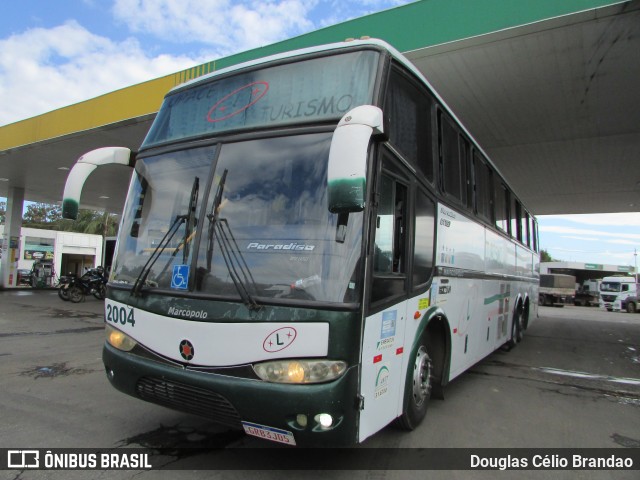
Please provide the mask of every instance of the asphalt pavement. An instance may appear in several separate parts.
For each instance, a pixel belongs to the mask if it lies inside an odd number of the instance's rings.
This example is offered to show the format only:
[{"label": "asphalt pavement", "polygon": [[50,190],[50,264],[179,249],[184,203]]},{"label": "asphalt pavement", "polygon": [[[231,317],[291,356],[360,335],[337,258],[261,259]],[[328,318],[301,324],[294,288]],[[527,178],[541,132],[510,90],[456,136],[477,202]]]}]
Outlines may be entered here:
[{"label": "asphalt pavement", "polygon": [[[357,447],[396,452],[406,449],[461,448],[593,448],[640,449],[640,314],[606,312],[593,307],[568,306],[564,308],[540,307],[540,314],[527,331],[524,341],[510,352],[498,350],[452,382],[445,390],[445,401],[432,400],[425,421],[411,433],[389,426]],[[0,290],[0,448],[83,448],[117,450],[142,446],[167,455],[163,471],[0,471],[0,478],[15,479],[38,478],[174,478],[177,473],[169,469],[187,469],[190,478],[246,478],[246,464],[239,464],[235,470],[205,471],[199,469],[211,448],[271,448],[269,444],[214,424],[209,421],[134,399],[113,389],[107,381],[101,359],[101,349],[104,341],[103,312],[104,302],[91,297],[76,305],[59,299],[55,290]],[[306,478],[465,478],[495,478],[495,471],[408,471],[379,468],[372,470],[317,472],[297,472]],[[637,471],[519,471],[516,478],[640,478]],[[251,471],[254,479],[282,477],[281,471]]]}]

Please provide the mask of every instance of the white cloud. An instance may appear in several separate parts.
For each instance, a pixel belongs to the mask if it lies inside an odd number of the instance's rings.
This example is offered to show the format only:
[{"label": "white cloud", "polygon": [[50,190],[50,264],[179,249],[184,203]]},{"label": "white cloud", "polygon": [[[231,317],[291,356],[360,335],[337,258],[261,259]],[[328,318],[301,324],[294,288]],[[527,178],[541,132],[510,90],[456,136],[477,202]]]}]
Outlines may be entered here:
[{"label": "white cloud", "polygon": [[639,242],[635,241],[622,239],[614,239],[612,240],[605,240],[606,243],[616,244],[625,245],[637,246]]},{"label": "white cloud", "polygon": [[636,226],[640,227],[640,212],[626,212],[622,213],[594,214],[568,215],[539,216],[538,219],[546,222],[549,221],[566,221],[574,223],[589,225],[610,226]]},{"label": "white cloud", "polygon": [[164,40],[178,43],[195,42],[208,45],[215,49],[219,56],[261,46],[312,30],[314,25],[307,17],[317,2],[312,0],[267,0],[263,1],[203,0],[116,0],[113,8],[114,16],[134,32],[148,33]]},{"label": "white cloud", "polygon": [[178,71],[204,61],[183,56],[175,57],[164,55],[148,56],[134,38],[116,42],[90,32],[74,21],[70,21],[51,29],[34,28],[0,41],[0,125],[36,115],[94,97],[101,94]]},{"label": "white cloud", "polygon": [[574,235],[582,237],[582,236],[587,235],[592,237],[596,236],[603,237],[613,237],[632,240],[633,239],[640,240],[640,234],[630,233],[621,233],[605,231],[584,229],[560,226],[540,225],[539,230],[544,233],[553,233]]},{"label": "white cloud", "polygon": [[563,235],[561,238],[584,241],[601,241],[601,239],[596,237],[587,237],[577,236],[567,235]]}]

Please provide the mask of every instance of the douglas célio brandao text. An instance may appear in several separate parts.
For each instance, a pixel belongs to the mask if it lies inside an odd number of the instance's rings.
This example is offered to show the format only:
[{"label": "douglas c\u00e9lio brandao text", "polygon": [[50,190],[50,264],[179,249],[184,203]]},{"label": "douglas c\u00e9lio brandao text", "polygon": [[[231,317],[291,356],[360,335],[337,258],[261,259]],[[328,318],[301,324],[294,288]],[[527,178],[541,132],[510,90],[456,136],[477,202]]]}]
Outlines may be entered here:
[{"label": "douglas c\u00e9lio brandao text", "polygon": [[634,462],[632,458],[621,455],[614,454],[603,456],[586,456],[579,454],[562,455],[554,454],[537,454],[522,456],[506,455],[502,457],[498,456],[484,456],[473,454],[470,457],[470,465],[471,469],[494,469],[498,470],[521,469],[628,469],[634,469]]}]

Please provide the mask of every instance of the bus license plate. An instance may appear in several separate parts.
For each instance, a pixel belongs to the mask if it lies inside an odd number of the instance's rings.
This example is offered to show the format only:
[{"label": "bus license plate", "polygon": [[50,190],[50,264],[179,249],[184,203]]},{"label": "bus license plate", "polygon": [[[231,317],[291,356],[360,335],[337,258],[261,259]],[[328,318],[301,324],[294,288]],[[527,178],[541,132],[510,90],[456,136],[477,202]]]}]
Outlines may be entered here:
[{"label": "bus license plate", "polygon": [[296,445],[296,443],[292,432],[249,422],[241,421],[246,434],[273,441],[290,445]]}]

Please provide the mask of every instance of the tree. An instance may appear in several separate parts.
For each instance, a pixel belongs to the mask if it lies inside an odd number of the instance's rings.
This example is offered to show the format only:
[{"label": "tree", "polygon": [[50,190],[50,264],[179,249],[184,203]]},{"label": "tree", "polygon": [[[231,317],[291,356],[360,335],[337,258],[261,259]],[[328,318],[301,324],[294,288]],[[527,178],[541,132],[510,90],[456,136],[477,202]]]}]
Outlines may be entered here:
[{"label": "tree", "polygon": [[28,227],[36,228],[57,229],[52,227],[62,220],[62,214],[60,205],[55,205],[43,203],[29,203],[23,216],[23,226]]},{"label": "tree", "polygon": [[76,220],[61,220],[59,223],[61,231],[72,231],[82,233],[102,235],[106,237],[116,235],[118,228],[118,220],[116,215],[105,212],[98,212],[90,210],[80,209]]},{"label": "tree", "polygon": [[540,249],[540,261],[543,262],[553,262],[558,261],[558,260],[551,257],[551,256],[546,250],[542,249],[541,251]]},{"label": "tree", "polygon": [[[118,216],[107,212],[100,212],[83,209],[79,210],[77,219],[73,220],[63,219],[60,205],[33,202],[28,204],[23,216],[23,227],[34,228],[40,228],[50,230],[67,231],[108,236],[116,236],[118,229]],[[6,201],[0,201],[0,223],[5,223],[6,218]]]}]

